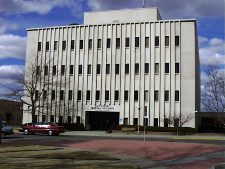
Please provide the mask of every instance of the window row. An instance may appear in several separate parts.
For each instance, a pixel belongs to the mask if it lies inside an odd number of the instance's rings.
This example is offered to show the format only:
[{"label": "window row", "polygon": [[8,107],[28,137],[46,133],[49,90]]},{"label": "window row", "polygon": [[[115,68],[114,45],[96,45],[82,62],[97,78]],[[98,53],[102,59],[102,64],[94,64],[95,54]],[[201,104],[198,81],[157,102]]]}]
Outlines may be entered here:
[{"label": "window row", "polygon": [[[139,63],[135,63],[135,74],[139,74],[140,70],[140,66]],[[170,65],[169,63],[165,63],[165,74],[170,73]],[[115,64],[115,74],[120,74],[120,64]],[[125,64],[125,73],[126,75],[130,73],[130,66],[129,64]],[[145,74],[148,74],[149,72],[150,66],[149,68],[149,63],[145,63],[145,67],[144,70]],[[180,67],[179,63],[175,63],[175,73],[179,73],[180,71]],[[93,65],[89,64],[87,66],[87,74],[90,75],[92,71],[92,66]],[[97,64],[96,70],[96,74],[101,74],[101,64]],[[49,75],[49,67],[45,65],[44,68],[44,74],[45,76]],[[52,68],[52,74],[54,77],[57,73],[57,68],[55,64]],[[69,68],[69,74],[72,75],[74,74],[74,65],[70,65]],[[78,67],[78,74],[81,75],[82,75],[83,71],[83,67],[84,66],[80,65]],[[110,66],[111,66],[110,64],[106,64],[106,74],[110,74],[110,70],[111,70]],[[65,75],[65,65],[61,65],[61,73],[60,73],[62,76]],[[158,74],[159,72],[159,63],[155,63],[155,73]],[[37,66],[36,71],[37,75],[40,75],[41,71],[40,66]]]},{"label": "window row", "polygon": [[[169,101],[170,99],[169,90],[165,90],[164,93],[164,99],[165,101]],[[79,101],[83,100],[82,97],[84,97],[81,90],[78,90],[77,95],[77,100]],[[119,90],[116,90],[114,94],[114,99],[115,101],[119,101],[120,97],[119,99],[120,95]],[[160,91],[156,90],[154,92],[154,101],[159,101],[159,92]],[[86,100],[89,101],[91,100],[91,92],[92,91],[88,90],[86,92]],[[111,91],[107,90],[105,92],[105,100],[108,101],[110,100],[110,92]],[[138,101],[139,99],[139,93],[136,89],[134,92],[134,101]],[[68,100],[73,100],[74,95],[72,90],[69,90],[68,96]],[[124,92],[124,100],[127,101],[128,101],[129,96],[129,92],[130,91],[126,90]],[[64,96],[65,96],[64,90],[60,90],[59,97],[60,100],[64,100]],[[144,93],[144,101],[148,101],[149,94],[148,90],[145,90]],[[53,90],[51,92],[51,100],[56,100],[56,92],[57,91]],[[100,90],[96,90],[95,100],[100,100]],[[179,92],[177,89],[175,92],[175,101],[179,101]],[[43,100],[47,100],[47,95],[48,97],[47,90],[44,90],[43,93]],[[36,100],[40,99],[39,98],[39,94],[40,94],[38,90],[36,90],[35,95]]]},{"label": "window row", "polygon": [[[135,37],[135,44],[134,44],[136,48],[140,47],[140,37]],[[111,48],[112,43],[111,42],[111,38],[107,38],[106,41],[106,48]],[[160,38],[159,36],[155,36],[155,47],[158,47],[160,44]],[[130,39],[131,38],[127,37],[125,39],[125,47],[128,48],[130,47]],[[149,48],[150,43],[150,39],[149,37],[145,37],[145,47],[148,48]],[[121,47],[121,38],[116,38],[116,47],[117,49]],[[88,42],[88,48],[90,51],[93,47],[93,39],[89,39]],[[170,38],[169,36],[165,36],[165,46],[169,46],[170,44]],[[97,48],[100,49],[102,48],[102,39],[97,39]],[[179,46],[180,42],[180,40],[179,36],[175,36],[175,46]],[[75,40],[71,40],[70,43],[70,49],[73,50],[75,49]],[[67,41],[63,40],[65,41],[62,41],[62,50],[66,50],[67,46]],[[80,40],[79,43],[79,49],[84,49],[84,40]],[[45,50],[48,51],[50,50],[50,43],[48,40],[45,45]],[[58,41],[54,41],[54,45],[52,49],[57,50],[58,46]],[[40,42],[38,42],[38,51],[41,51],[42,49],[42,43]]]}]

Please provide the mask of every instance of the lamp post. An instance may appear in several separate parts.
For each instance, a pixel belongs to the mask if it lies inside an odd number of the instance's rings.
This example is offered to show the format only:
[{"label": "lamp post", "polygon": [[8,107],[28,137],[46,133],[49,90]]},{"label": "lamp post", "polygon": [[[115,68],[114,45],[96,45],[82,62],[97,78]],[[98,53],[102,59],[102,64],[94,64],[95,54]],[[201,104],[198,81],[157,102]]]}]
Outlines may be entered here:
[{"label": "lamp post", "polygon": [[138,135],[140,135],[140,107],[138,107]]},{"label": "lamp post", "polygon": [[[200,116],[196,113],[198,113],[198,110],[195,110],[195,116],[194,114],[195,118],[195,125],[196,133],[197,133],[199,121],[198,117]],[[197,125],[196,123],[197,121]]]},{"label": "lamp post", "polygon": [[143,121],[144,131],[144,143],[146,140],[146,127],[145,129],[146,122],[147,110],[147,106],[145,106],[144,109],[144,117]]}]

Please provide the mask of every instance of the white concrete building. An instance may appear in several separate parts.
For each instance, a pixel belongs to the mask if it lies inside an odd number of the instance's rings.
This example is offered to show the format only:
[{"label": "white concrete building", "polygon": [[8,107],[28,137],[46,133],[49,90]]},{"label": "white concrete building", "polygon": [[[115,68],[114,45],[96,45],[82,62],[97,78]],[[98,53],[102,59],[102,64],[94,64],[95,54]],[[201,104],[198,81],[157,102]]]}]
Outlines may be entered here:
[{"label": "white concrete building", "polygon": [[[138,124],[142,125],[145,117],[147,126],[167,126],[166,118],[174,116],[180,117],[186,114],[193,114],[193,119],[185,125],[189,127],[195,127],[195,121],[194,117],[195,111],[199,111],[200,99],[199,62],[196,19],[174,20],[162,20],[157,8],[142,8],[140,9],[132,9],[92,12],[86,12],[84,15],[84,25],[74,25],[39,28],[28,29],[27,52],[27,60],[31,59],[30,53],[36,53],[38,58],[38,64],[41,68],[45,68],[50,72],[57,72],[56,74],[49,72],[46,78],[55,78],[62,85],[50,86],[46,89],[47,97],[42,102],[50,102],[47,108],[42,108],[36,112],[38,121],[70,122],[72,123],[79,122],[84,123],[87,128],[94,129],[98,129],[103,128],[107,120],[113,125],[122,124]],[[31,115],[29,111],[24,111],[23,118],[23,123],[31,121]],[[49,64],[45,60],[50,60]]]}]

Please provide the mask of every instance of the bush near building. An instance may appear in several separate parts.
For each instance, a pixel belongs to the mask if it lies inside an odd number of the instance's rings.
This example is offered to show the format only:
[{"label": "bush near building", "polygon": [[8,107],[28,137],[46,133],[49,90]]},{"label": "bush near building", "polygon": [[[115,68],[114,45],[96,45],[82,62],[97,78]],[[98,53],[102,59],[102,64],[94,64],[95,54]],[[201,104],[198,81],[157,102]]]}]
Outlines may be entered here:
[{"label": "bush near building", "polygon": [[[145,129],[146,131],[157,132],[172,132],[176,133],[177,132],[177,128],[175,127],[158,127],[150,126],[146,126]],[[196,129],[194,128],[186,127],[182,127],[180,132],[182,133],[180,133],[181,135],[185,134],[189,134],[196,133]],[[138,125],[119,125],[115,128],[118,130],[122,130],[122,128],[135,128],[136,131],[138,131]],[[142,131],[144,131],[144,126],[139,126],[139,130]]]},{"label": "bush near building", "polygon": [[84,129],[84,124],[82,123],[57,123],[58,125],[66,127],[65,128],[65,130],[74,131],[83,131]]}]

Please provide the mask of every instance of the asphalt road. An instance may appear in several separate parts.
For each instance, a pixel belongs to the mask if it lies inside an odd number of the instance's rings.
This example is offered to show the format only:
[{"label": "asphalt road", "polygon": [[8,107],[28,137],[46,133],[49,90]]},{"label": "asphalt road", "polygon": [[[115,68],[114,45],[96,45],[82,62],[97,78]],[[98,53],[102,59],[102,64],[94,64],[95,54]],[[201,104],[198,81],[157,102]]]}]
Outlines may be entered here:
[{"label": "asphalt road", "polygon": [[[33,141],[35,142],[42,141],[61,142],[78,142],[82,141],[99,140],[143,140],[143,137],[137,137],[133,136],[127,137],[118,137],[96,136],[92,136],[72,135],[66,135],[66,133],[63,135],[56,136],[38,135],[24,135],[21,133],[16,133],[13,135],[8,136],[4,139],[2,139],[2,143],[11,143],[9,142],[15,143],[20,142],[24,142],[24,143]],[[225,145],[225,141],[223,140],[195,139],[186,139],[182,137],[177,139],[173,138],[154,137],[148,136],[146,139],[146,141],[157,141],[176,142],[193,143],[208,144],[221,145]]]}]

